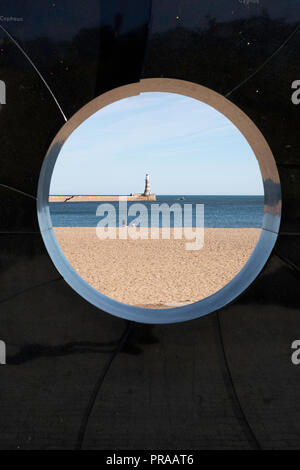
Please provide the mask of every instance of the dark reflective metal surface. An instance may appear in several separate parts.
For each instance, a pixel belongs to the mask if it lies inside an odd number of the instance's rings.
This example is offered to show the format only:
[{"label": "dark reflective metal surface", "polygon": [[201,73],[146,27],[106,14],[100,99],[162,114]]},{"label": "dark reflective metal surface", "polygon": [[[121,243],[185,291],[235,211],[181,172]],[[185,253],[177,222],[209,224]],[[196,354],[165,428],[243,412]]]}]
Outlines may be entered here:
[{"label": "dark reflective metal surface", "polygon": [[182,78],[207,86],[226,96],[249,116],[261,131],[270,146],[278,167],[282,192],[282,217],[279,235],[272,255],[263,271],[246,292],[233,304],[218,312],[221,336],[227,365],[227,378],[231,379],[244,414],[241,422],[249,424],[259,448],[299,448],[300,420],[298,405],[299,372],[290,359],[292,341],[298,338],[300,329],[299,288],[300,246],[297,240],[299,233],[300,169],[298,133],[300,108],[292,103],[292,83],[300,76],[298,57],[300,45],[299,27],[300,13],[299,2],[266,1],[253,3],[229,1],[177,1],[171,15],[165,14],[170,2],[153,0],[152,32],[149,42],[147,58],[143,76],[147,78],[159,76]]},{"label": "dark reflective metal surface", "polygon": [[[4,290],[0,310],[0,339],[7,342],[7,365],[0,366],[1,398],[0,449],[126,448],[213,449],[299,448],[300,423],[299,406],[299,366],[291,365],[291,342],[300,337],[299,293],[299,228],[300,170],[298,137],[299,108],[291,102],[291,82],[299,78],[299,35],[296,30],[300,17],[298,0],[267,0],[251,3],[229,0],[153,0],[151,29],[148,37],[149,1],[64,1],[2,0],[1,15],[23,17],[24,22],[0,22],[28,54],[49,85],[67,118],[104,90],[139,80],[143,66],[142,78],[165,77],[184,79],[206,86],[226,96],[248,115],[263,134],[277,162],[283,198],[282,221],[278,239],[268,263],[253,284],[232,304],[214,314],[182,324],[156,326],[132,324],[127,337],[124,320],[105,314],[86,302],[58,276],[37,234],[24,233],[37,230],[35,210],[31,218],[31,202],[8,196],[9,212],[4,202],[6,189],[1,192],[5,216],[1,220],[1,286]],[[40,168],[46,151],[64,120],[52,96],[32,66],[8,36],[0,30],[0,79],[7,83],[7,105],[0,105],[1,183],[35,196]],[[99,389],[86,426],[82,427],[91,395],[97,384]]]},{"label": "dark reflective metal surface", "polygon": [[0,302],[5,301],[6,302],[15,296],[17,296],[33,289],[37,286],[41,286],[62,278],[45,252],[42,236],[38,233],[28,232],[15,232],[13,233],[0,233],[1,257],[0,286],[1,284]]}]

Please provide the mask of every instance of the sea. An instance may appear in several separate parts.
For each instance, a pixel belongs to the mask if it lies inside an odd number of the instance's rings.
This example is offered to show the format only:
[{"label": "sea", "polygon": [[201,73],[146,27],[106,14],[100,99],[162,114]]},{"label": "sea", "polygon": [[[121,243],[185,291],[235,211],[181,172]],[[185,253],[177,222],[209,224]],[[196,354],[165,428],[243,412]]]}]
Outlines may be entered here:
[{"label": "sea", "polygon": [[[187,215],[183,218],[185,227],[194,227],[198,226],[197,211],[197,204],[204,204],[204,227],[213,228],[261,228],[264,214],[264,196],[233,196],[171,195],[158,195],[155,201],[146,201],[141,203],[145,206],[148,217],[147,221],[140,226],[173,227],[178,225],[177,219],[175,221],[172,211],[169,220],[160,216],[157,223],[151,225],[151,206],[154,204],[161,204],[165,203],[169,205],[178,204],[183,214]],[[127,214],[125,209],[121,208],[120,214],[119,202],[109,202],[49,202],[50,212],[52,221],[52,225],[56,227],[95,227],[108,213],[99,211],[103,215],[97,215],[98,205],[109,204],[109,210],[114,209],[115,217],[115,226],[123,225],[127,215],[127,223],[130,225],[135,218],[140,214],[136,211],[137,207],[132,207],[131,212],[136,215],[128,215],[131,206],[135,204],[140,204],[142,201],[127,201]],[[190,210],[185,210],[186,205],[190,205]]]}]

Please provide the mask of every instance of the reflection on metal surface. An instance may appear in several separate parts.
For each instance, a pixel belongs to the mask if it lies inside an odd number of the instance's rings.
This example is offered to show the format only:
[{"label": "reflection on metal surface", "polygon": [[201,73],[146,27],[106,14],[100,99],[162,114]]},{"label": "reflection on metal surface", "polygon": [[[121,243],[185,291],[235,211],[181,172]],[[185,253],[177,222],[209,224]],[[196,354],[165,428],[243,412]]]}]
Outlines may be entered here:
[{"label": "reflection on metal surface", "polygon": [[[120,87],[103,94],[86,105],[71,118],[61,129],[50,146],[42,167],[39,181],[37,206],[40,229],[47,249],[55,265],[66,281],[84,298],[94,305],[107,312],[120,317],[136,321],[148,323],[167,323],[178,322],[200,317],[219,309],[233,300],[245,290],[257,276],[265,264],[275,244],[279,228],[281,215],[281,193],[279,177],[273,155],[266,141],[260,131],[248,117],[235,105],[219,94],[207,88],[193,83],[180,80],[159,78],[160,79],[146,79],[136,83]],[[196,303],[166,310],[160,310],[135,307],[118,302],[105,296],[92,287],[79,276],[64,256],[58,244],[52,228],[48,202],[50,182],[55,162],[64,143],[74,130],[90,116],[104,107],[118,100],[139,94],[142,92],[164,92],[181,94],[201,101],[213,107],[231,120],[248,141],[258,161],[264,183],[264,216],[262,232],[256,247],[248,261],[236,277],[223,288],[214,294]]]},{"label": "reflection on metal surface", "polygon": [[0,27],[6,34],[9,38],[16,46],[21,52],[31,65],[34,69],[46,87],[56,104],[65,121],[67,121],[67,119],[56,97],[43,76],[31,59],[28,55],[23,49],[20,45],[4,27],[0,25]]}]

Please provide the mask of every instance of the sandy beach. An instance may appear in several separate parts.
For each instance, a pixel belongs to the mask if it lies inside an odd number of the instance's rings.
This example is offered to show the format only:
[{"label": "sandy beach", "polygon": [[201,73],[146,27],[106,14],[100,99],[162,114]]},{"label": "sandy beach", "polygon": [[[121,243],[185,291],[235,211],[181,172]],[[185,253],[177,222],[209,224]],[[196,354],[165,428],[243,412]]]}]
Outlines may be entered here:
[{"label": "sandy beach", "polygon": [[97,237],[95,228],[61,227],[55,227],[54,231],[61,248],[68,260],[83,279],[105,295],[121,302],[142,307],[163,308],[169,308],[197,301],[216,292],[229,282],[242,268],[250,256],[260,236],[261,230],[248,228],[205,228],[204,247],[197,251],[189,251],[185,249],[186,240],[164,240],[160,239],[136,240],[109,240],[101,240]]}]

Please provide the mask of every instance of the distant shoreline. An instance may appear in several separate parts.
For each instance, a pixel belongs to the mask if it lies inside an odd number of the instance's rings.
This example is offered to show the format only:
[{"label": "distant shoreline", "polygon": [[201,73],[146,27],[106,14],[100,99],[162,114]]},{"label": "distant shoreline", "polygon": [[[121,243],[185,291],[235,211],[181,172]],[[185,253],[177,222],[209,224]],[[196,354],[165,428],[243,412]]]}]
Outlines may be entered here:
[{"label": "distant shoreline", "polygon": [[257,194],[251,195],[218,195],[220,194],[212,195],[185,195],[187,194],[172,195],[158,194],[160,195],[152,194],[149,196],[145,196],[133,194],[131,195],[49,195],[48,202],[89,202],[108,201],[117,202],[122,198],[126,197],[128,201],[156,201],[158,198],[172,196],[170,197],[175,197],[179,200],[189,199],[189,197],[193,197],[198,196],[202,198],[211,197],[219,197],[228,198],[237,197],[241,198],[252,197],[264,199],[264,195]]},{"label": "distant shoreline", "polygon": [[126,195],[112,195],[108,196],[104,195],[71,195],[49,196],[49,202],[90,202],[113,201],[118,202],[121,198],[125,198],[129,201],[156,201],[156,194],[152,194],[148,196]]}]

